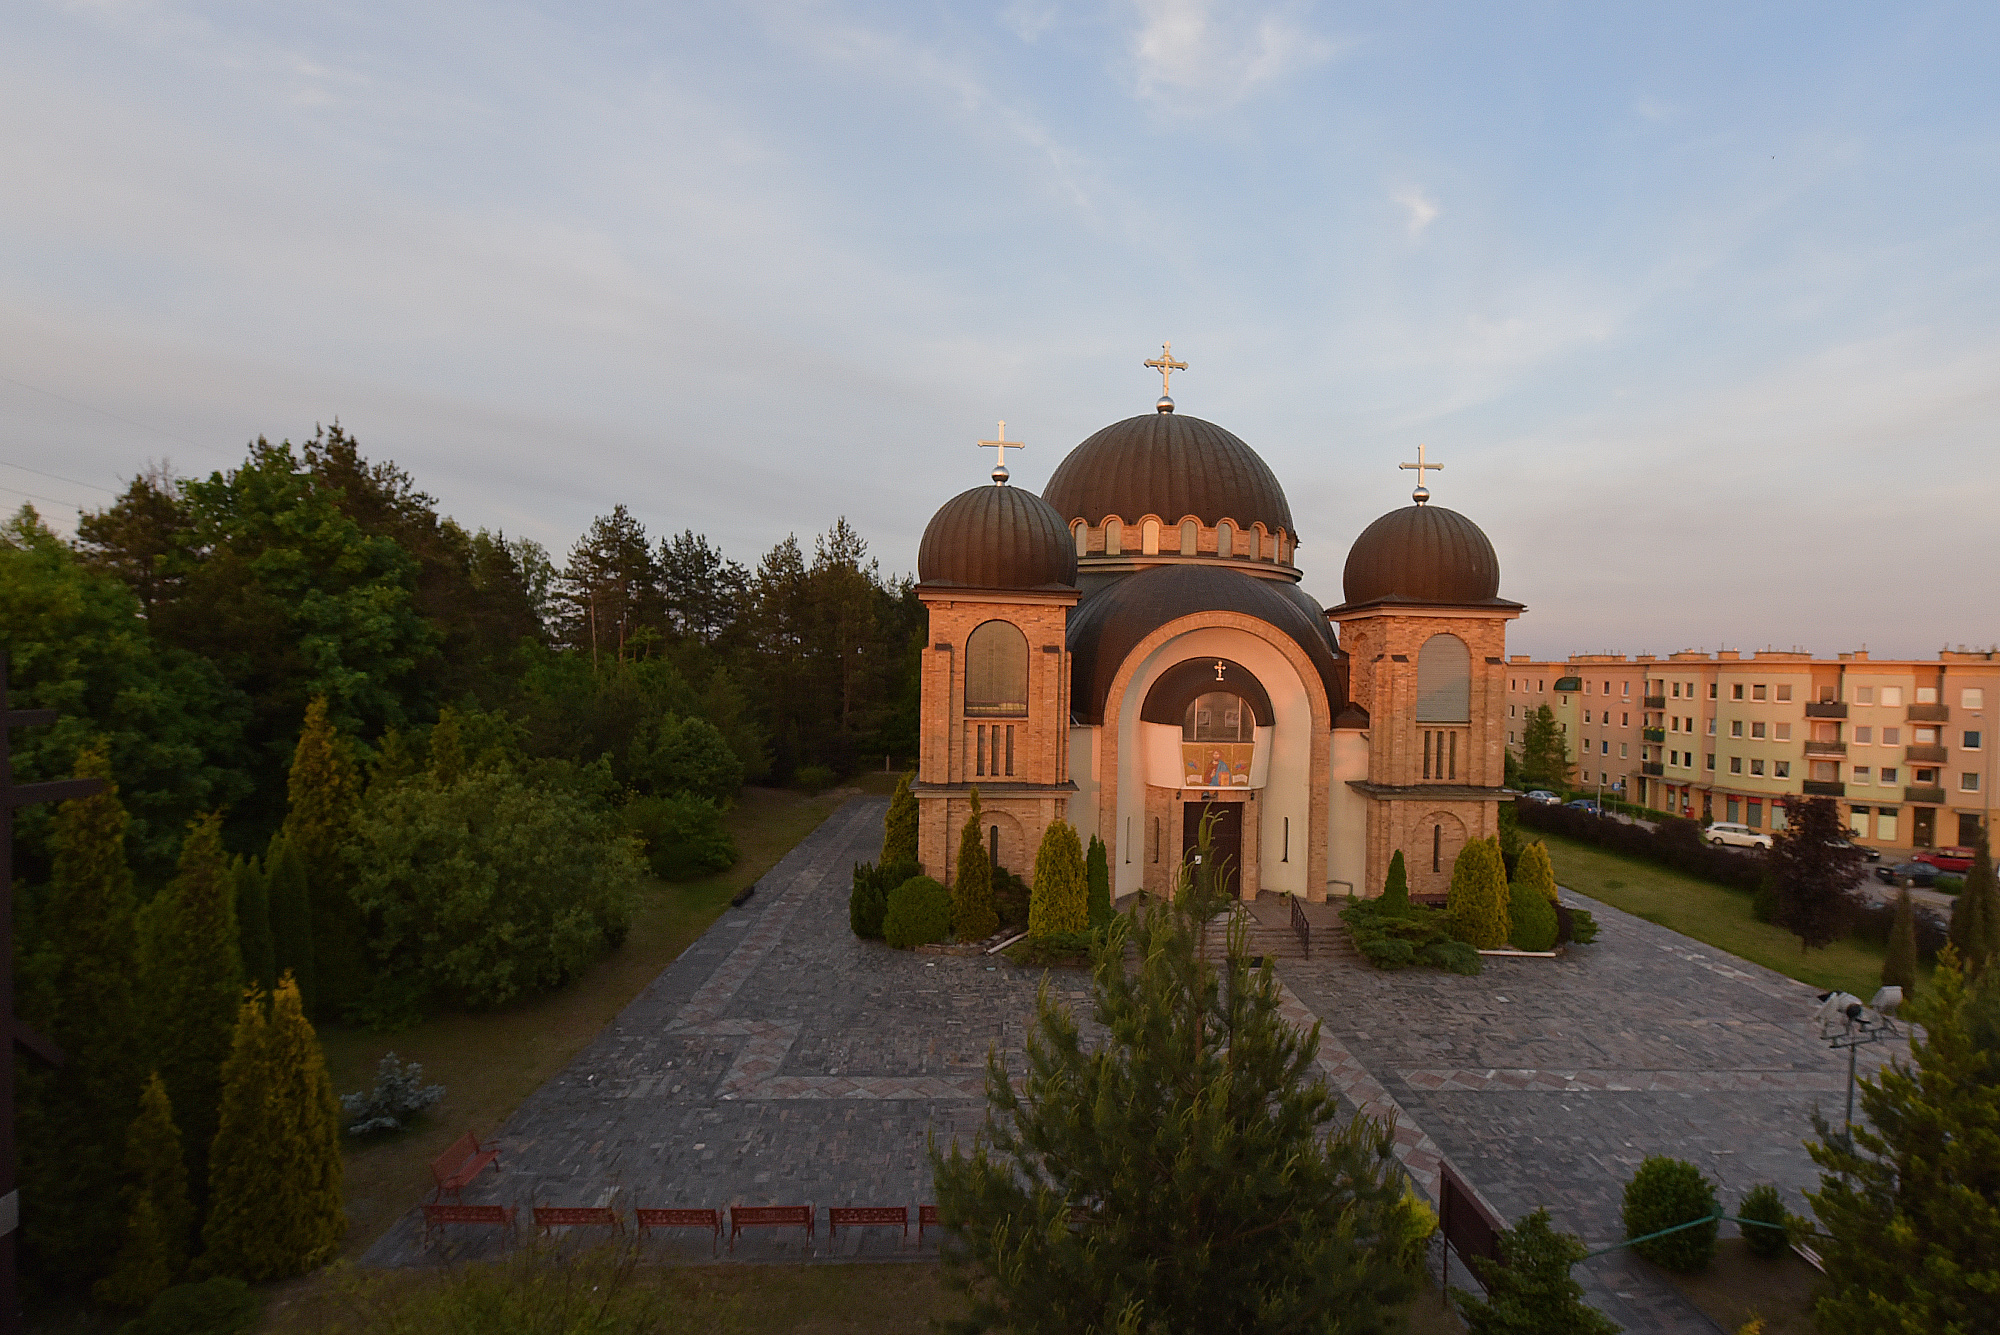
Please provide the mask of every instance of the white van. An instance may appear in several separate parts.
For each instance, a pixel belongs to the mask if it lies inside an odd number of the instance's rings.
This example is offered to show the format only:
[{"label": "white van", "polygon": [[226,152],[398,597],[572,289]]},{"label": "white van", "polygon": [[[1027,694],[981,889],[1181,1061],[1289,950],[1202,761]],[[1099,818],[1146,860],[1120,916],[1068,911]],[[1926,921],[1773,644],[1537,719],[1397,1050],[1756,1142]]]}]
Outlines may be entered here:
[{"label": "white van", "polygon": [[1728,822],[1715,822],[1708,827],[1707,836],[1710,843],[1716,846],[1729,846],[1771,848],[1774,842],[1770,834],[1754,830],[1745,824]]}]

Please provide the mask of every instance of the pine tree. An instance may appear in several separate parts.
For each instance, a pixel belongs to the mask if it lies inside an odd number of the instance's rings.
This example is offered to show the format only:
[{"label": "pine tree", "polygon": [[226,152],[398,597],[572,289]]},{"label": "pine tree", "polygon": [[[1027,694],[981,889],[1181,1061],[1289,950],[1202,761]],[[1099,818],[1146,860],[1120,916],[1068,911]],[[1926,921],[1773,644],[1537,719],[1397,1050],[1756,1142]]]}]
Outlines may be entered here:
[{"label": "pine tree", "polygon": [[1901,1013],[1911,1024],[1911,1063],[1893,1062],[1858,1084],[1862,1118],[1849,1135],[1815,1116],[1818,1139],[1806,1145],[1821,1174],[1820,1190],[1807,1193],[1824,1235],[1816,1244],[1825,1264],[1829,1290],[1816,1303],[1819,1329],[1863,1334],[1993,1329],[1993,1294],[2000,1291],[2000,1079],[1996,1079],[1995,1056],[1974,1044],[1964,1019],[1965,982],[1954,947],[1941,951],[1931,982]]},{"label": "pine tree", "polygon": [[[997,1054],[987,1064],[988,1120],[970,1154],[934,1146],[931,1157],[939,1212],[957,1244],[946,1251],[953,1278],[971,1298],[970,1329],[1003,1328],[1026,1335],[1087,1331],[1261,1332],[1386,1329],[1415,1286],[1415,1272],[1401,1264],[1403,1187],[1386,1127],[1367,1116],[1342,1120],[1336,1098],[1313,1073],[1319,1031],[1296,1031],[1281,1018],[1277,978],[1234,954],[1218,970],[1194,949],[1199,925],[1170,902],[1118,920],[1095,958],[1092,1004],[1104,1039],[1085,1042],[1076,1018],[1044,991],[1027,1044],[1025,1085],[1018,1093]],[[1125,965],[1128,933],[1136,946],[1137,968]]]},{"label": "pine tree", "polygon": [[280,832],[272,837],[264,863],[265,878],[273,943],[274,970],[279,977],[289,972],[298,984],[308,1017],[316,1015],[317,988],[312,931],[311,889],[302,859]]},{"label": "pine tree", "polygon": [[1566,738],[1551,709],[1544,703],[1526,722],[1519,768],[1519,780],[1523,785],[1561,792],[1568,787],[1572,766],[1568,758]]},{"label": "pine tree", "polygon": [[253,990],[242,1004],[224,1076],[224,1099],[211,1167],[211,1205],[205,1229],[206,1263],[216,1272],[255,1281],[298,1274],[324,1263],[334,1255],[345,1232],[339,1109],[315,1032],[303,1013],[297,988],[289,978],[282,980],[266,1016],[263,995]]},{"label": "pine tree", "polygon": [[1899,892],[1886,955],[1880,976],[1881,984],[1901,987],[1906,999],[1914,996],[1916,988],[1917,948],[1914,924],[1914,910],[1909,890],[1905,888]]},{"label": "pine tree", "polygon": [[351,896],[345,850],[361,788],[348,745],[330,721],[326,697],[318,696],[308,705],[288,781],[289,808],[282,829],[286,842],[296,852],[305,871],[312,908],[311,929],[315,960],[316,1003],[321,1007],[337,1008],[358,998],[366,986],[365,922]]},{"label": "pine tree", "polygon": [[991,858],[981,831],[981,810],[978,790],[974,787],[970,794],[971,809],[961,833],[951,894],[954,935],[961,940],[982,940],[998,928],[998,915],[993,903]]},{"label": "pine tree", "polygon": [[1467,841],[1455,860],[1447,901],[1454,936],[1478,949],[1499,949],[1507,944],[1510,927],[1508,889],[1496,839],[1472,839]]},{"label": "pine tree", "polygon": [[43,913],[44,985],[24,990],[22,1014],[67,1055],[57,1069],[23,1066],[20,1131],[24,1242],[35,1272],[57,1282],[74,1282],[101,1273],[121,1229],[118,1146],[134,1114],[144,1069],[137,1040],[140,1021],[133,988],[137,961],[136,902],[125,850],[127,819],[103,749],[94,747],[79,753],[75,774],[107,781],[97,795],[60,804],[51,828],[52,880]]},{"label": "pine tree", "polygon": [[1107,845],[1094,833],[1089,843],[1086,860],[1086,871],[1088,887],[1088,916],[1090,929],[1096,930],[1108,925],[1115,913],[1111,896]]},{"label": "pine tree", "polygon": [[156,1072],[149,1079],[140,1100],[140,1109],[125,1139],[125,1167],[128,1184],[123,1196],[128,1208],[124,1237],[113,1272],[96,1286],[96,1297],[114,1306],[141,1308],[179,1278],[187,1263],[193,1214],[188,1201],[186,1164],[166,1088]]},{"label": "pine tree", "polygon": [[1378,908],[1381,913],[1392,916],[1408,917],[1410,908],[1406,863],[1402,852],[1399,848],[1392,855],[1386,878],[1384,890],[1378,901]]},{"label": "pine tree", "polygon": [[1473,1259],[1488,1290],[1484,1299],[1457,1289],[1452,1293],[1471,1335],[1616,1335],[1621,1327],[1582,1302],[1583,1287],[1572,1276],[1572,1267],[1586,1255],[1584,1246],[1574,1235],[1553,1230],[1546,1207],[1527,1215],[1500,1235],[1501,1264],[1480,1256]]},{"label": "pine tree", "polygon": [[881,866],[918,864],[918,807],[910,786],[910,774],[899,775],[885,822],[885,833]]},{"label": "pine tree", "polygon": [[1514,881],[1538,889],[1553,904],[1559,902],[1558,889],[1552,866],[1545,843],[1539,839],[1523,848]]},{"label": "pine tree", "polygon": [[1977,980],[2000,952],[2000,887],[1996,887],[1995,874],[1988,840],[1983,834],[1954,906],[1949,932],[1950,941],[1957,949],[1968,980]]},{"label": "pine tree", "polygon": [[1038,849],[1030,895],[1029,934],[1038,938],[1089,930],[1087,874],[1081,842],[1074,827],[1059,819],[1051,822]]},{"label": "pine tree", "polygon": [[277,977],[275,947],[269,911],[267,879],[256,858],[239,856],[233,861],[232,876],[236,889],[236,908],[239,933],[239,944],[247,982],[267,990],[274,985]]},{"label": "pine tree", "polygon": [[180,1127],[192,1183],[205,1183],[208,1146],[215,1134],[222,1064],[229,1054],[234,1008],[242,984],[234,887],[221,843],[219,813],[194,821],[182,847],[178,874],[151,915],[152,932],[145,949],[144,989],[160,1073]]}]

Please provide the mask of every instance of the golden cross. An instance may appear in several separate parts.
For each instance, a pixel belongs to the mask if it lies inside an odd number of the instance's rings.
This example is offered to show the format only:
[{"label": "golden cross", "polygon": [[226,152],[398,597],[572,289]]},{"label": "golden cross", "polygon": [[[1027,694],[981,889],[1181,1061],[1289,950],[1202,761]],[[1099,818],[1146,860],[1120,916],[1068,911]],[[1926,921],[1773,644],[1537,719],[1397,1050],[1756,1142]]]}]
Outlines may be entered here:
[{"label": "golden cross", "polygon": [[1418,485],[1412,497],[1418,504],[1424,504],[1429,498],[1429,490],[1424,484],[1423,475],[1426,470],[1441,471],[1445,465],[1427,462],[1424,455],[1424,447],[1421,442],[1417,448],[1418,460],[1414,463],[1400,463],[1398,469],[1418,471]]},{"label": "golden cross", "polygon": [[1187,370],[1187,362],[1174,360],[1171,356],[1171,342],[1164,342],[1161,357],[1147,360],[1143,363],[1147,368],[1159,370],[1162,375],[1162,390],[1163,396],[1170,394],[1170,376],[1173,370]]},{"label": "golden cross", "polygon": [[1218,659],[1214,665],[1216,676],[1216,680],[1220,682],[1225,680],[1225,670],[1226,666],[1224,662]]},{"label": "golden cross", "polygon": [[1005,482],[1009,474],[1004,462],[1004,450],[1008,448],[1025,449],[1024,443],[1006,441],[1005,436],[1005,422],[1001,419],[998,423],[998,439],[978,441],[977,447],[982,448],[992,447],[996,449],[996,463],[992,476],[996,484]]}]

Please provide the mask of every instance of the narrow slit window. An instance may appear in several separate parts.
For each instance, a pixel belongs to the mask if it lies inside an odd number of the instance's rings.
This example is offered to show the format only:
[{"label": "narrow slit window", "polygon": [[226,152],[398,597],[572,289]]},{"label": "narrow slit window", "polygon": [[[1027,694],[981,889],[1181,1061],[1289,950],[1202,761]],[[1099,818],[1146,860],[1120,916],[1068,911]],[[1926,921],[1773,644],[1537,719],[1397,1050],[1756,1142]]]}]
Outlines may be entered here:
[{"label": "narrow slit window", "polygon": [[1005,775],[1012,777],[1015,772],[1015,757],[1014,753],[1015,739],[1015,729],[1014,725],[1008,725],[1006,729],[1005,764]]},{"label": "narrow slit window", "polygon": [[1442,829],[1441,825],[1433,825],[1433,845],[1432,868],[1434,873],[1441,872],[1441,841]]},{"label": "narrow slit window", "polygon": [[977,725],[976,765],[975,772],[976,776],[984,777],[986,772],[987,736],[987,730],[986,725]]},{"label": "narrow slit window", "polygon": [[1448,777],[1451,781],[1456,781],[1456,748],[1457,732],[1453,732],[1449,735],[1449,770]]},{"label": "narrow slit window", "polygon": [[1283,822],[1283,830],[1281,850],[1281,863],[1289,862],[1289,817],[1284,817]]}]

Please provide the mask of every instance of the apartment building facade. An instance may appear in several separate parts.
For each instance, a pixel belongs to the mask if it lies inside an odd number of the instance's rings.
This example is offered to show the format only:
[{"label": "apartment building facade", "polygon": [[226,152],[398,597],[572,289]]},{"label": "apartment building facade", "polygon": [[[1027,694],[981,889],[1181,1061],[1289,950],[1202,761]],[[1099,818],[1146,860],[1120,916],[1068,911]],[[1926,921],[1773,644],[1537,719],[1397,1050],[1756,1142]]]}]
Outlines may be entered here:
[{"label": "apartment building facade", "polygon": [[[1802,652],[1686,652],[1659,657],[1579,656],[1558,664],[1511,659],[1509,680],[1535,689],[1509,692],[1511,742],[1518,751],[1530,702],[1548,701],[1577,743],[1570,752],[1585,788],[1625,740],[1603,720],[1625,712],[1602,695],[1602,684],[1634,679],[1639,703],[1636,760],[1624,773],[1626,800],[1696,818],[1741,821],[1755,828],[1783,828],[1788,796],[1826,796],[1836,799],[1856,842],[1896,851],[1975,843],[1988,822],[1996,774],[1991,713],[2000,708],[2000,650],[1943,650],[1936,660],[1872,660],[1865,650],[1820,660]],[[1582,693],[1543,689],[1549,685],[1600,685],[1594,712]]]},{"label": "apartment building facade", "polygon": [[1564,736],[1577,787],[1627,801],[1637,801],[1634,783],[1642,756],[1645,672],[1638,664],[1616,655],[1576,655],[1560,663],[1538,662],[1515,655],[1508,664],[1508,743],[1518,756],[1528,721],[1543,703],[1549,706]]}]

